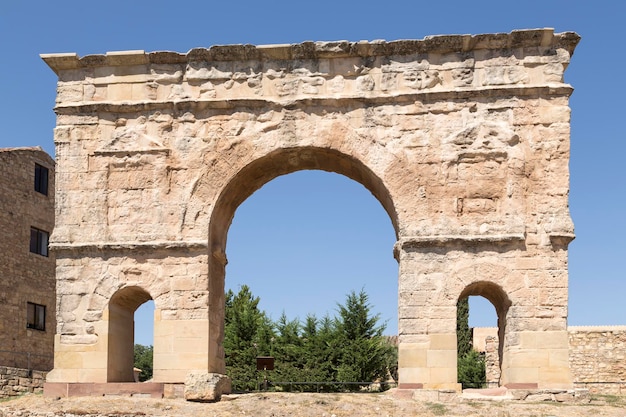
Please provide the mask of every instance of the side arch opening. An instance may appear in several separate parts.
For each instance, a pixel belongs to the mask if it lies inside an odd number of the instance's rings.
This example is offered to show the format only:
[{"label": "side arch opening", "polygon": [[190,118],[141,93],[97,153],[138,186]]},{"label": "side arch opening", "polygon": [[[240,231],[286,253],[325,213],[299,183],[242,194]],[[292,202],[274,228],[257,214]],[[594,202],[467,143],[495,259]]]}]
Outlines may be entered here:
[{"label": "side arch opening", "polygon": [[[490,302],[495,309],[497,320],[497,332],[494,339],[493,335],[487,334],[481,335],[486,338],[486,342],[484,346],[486,358],[485,357],[488,368],[493,360],[493,353],[489,350],[493,344],[497,344],[497,360],[495,364],[496,369],[487,369],[487,378],[486,382],[493,384],[495,381],[500,386],[500,376],[505,352],[506,318],[511,302],[506,293],[499,285],[488,281],[478,281],[467,286],[461,293],[458,298],[457,305],[457,315],[461,314],[462,303],[472,296],[479,296],[484,298]],[[492,363],[491,368],[494,367]]]},{"label": "side arch opening", "polygon": [[147,291],[140,287],[136,286],[130,286],[118,290],[111,298],[108,308],[108,336],[107,359],[107,382],[134,382],[134,337],[135,331],[134,314],[139,306],[152,299],[151,295]]}]

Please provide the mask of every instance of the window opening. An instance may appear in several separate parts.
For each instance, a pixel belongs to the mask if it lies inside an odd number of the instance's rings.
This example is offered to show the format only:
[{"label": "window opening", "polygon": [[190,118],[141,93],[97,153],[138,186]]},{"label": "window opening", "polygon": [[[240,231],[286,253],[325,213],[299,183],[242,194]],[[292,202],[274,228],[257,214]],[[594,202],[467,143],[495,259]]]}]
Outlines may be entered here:
[{"label": "window opening", "polygon": [[27,305],[27,328],[32,329],[38,330],[45,331],[45,322],[46,308],[44,305],[28,302]]},{"label": "window opening", "polygon": [[30,241],[30,252],[44,256],[48,257],[48,247],[49,233],[45,231],[32,227],[31,226]]},{"label": "window opening", "polygon": [[48,180],[49,172],[48,168],[42,166],[38,164],[35,164],[35,170],[34,187],[35,191],[48,196]]}]

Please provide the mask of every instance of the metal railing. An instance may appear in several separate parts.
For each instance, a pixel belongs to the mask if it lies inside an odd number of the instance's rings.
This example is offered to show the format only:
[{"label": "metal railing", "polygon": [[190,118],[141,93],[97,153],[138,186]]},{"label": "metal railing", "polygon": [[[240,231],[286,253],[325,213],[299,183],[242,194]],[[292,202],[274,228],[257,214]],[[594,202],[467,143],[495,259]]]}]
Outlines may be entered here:
[{"label": "metal railing", "polygon": [[[346,387],[356,387],[360,386],[364,389],[354,390],[345,390],[352,392],[372,392],[383,391],[393,387],[397,386],[397,382],[383,382],[361,381],[354,382],[332,381],[267,381],[266,385],[264,380],[260,385],[261,390],[265,387],[269,388],[276,387],[289,387],[298,386],[302,388],[315,387],[315,392],[338,392],[339,390],[331,388]],[[312,389],[302,389],[301,392],[312,392]]]}]

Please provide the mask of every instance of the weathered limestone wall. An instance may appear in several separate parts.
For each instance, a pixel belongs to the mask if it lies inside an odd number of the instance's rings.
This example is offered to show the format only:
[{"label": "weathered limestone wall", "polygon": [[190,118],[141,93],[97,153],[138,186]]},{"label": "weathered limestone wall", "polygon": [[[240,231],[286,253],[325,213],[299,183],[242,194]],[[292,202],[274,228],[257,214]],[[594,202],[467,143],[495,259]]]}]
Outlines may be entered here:
[{"label": "weathered limestone wall", "polygon": [[[58,311],[59,321],[56,338],[56,357],[67,365],[54,369],[58,377],[66,380],[85,379],[95,382],[123,382],[113,375],[107,376],[107,370],[117,367],[110,361],[123,362],[123,351],[110,351],[111,334],[119,340],[121,329],[117,328],[118,322],[110,320],[111,310],[109,302],[121,289],[138,287],[147,291],[155,302],[154,343],[154,382],[165,382],[169,378],[179,378],[185,376],[176,374],[182,365],[179,353],[184,352],[185,367],[190,365],[200,369],[205,368],[208,347],[207,334],[208,325],[206,308],[208,297],[206,277],[207,255],[186,249],[186,256],[172,256],[161,248],[147,248],[139,245],[133,249],[133,256],[120,256],[120,252],[101,249],[99,257],[60,257],[57,262],[58,284],[60,288],[71,288],[82,295],[69,298],[59,295],[64,300]],[[84,328],[71,319],[76,316],[82,317]],[[76,345],[85,347],[80,350],[75,349]],[[132,337],[132,313],[130,331]],[[132,363],[127,371],[132,372]],[[132,308],[133,313],[137,307],[140,303]],[[96,277],[89,280],[83,277]],[[182,329],[184,334],[177,333]]]},{"label": "weathered limestone wall", "polygon": [[80,58],[73,54],[44,55],[44,59],[59,76],[55,138],[58,169],[57,219],[52,246],[57,254],[58,333],[51,382],[107,382],[120,364],[108,353],[128,343],[110,331],[123,325],[122,315],[109,315],[118,293],[126,312],[150,298],[155,300],[155,381],[180,383],[190,371],[224,372],[223,336],[225,253],[228,228],[238,205],[274,177],[304,169],[322,169],[344,175],[366,186],[388,212],[398,238],[394,253],[399,263],[399,317],[400,385],[409,388],[456,388],[455,305],[460,296],[483,295],[493,302],[503,325],[504,381],[553,387],[571,386],[567,353],[567,245],[574,235],[568,208],[570,87],[562,78],[579,37],[573,33],[555,34],[548,29],[487,35],[440,36],[414,41],[376,42],[336,42],[262,46],[234,45],[191,50],[187,53],[128,51]]},{"label": "weathered limestone wall", "polygon": [[[606,394],[619,394],[626,393],[626,326],[569,326],[568,330],[569,344],[569,362],[575,387],[588,389],[592,392],[600,392]],[[477,349],[485,352],[487,382],[489,386],[497,386],[500,378],[500,372],[497,347],[498,343],[496,328],[481,328],[476,337],[474,346],[480,346],[481,341],[476,339],[486,336],[482,342],[485,350]]]},{"label": "weathered limestone wall", "polygon": [[[51,233],[54,226],[54,161],[39,147],[32,148],[8,148],[0,149],[0,229],[2,234],[0,240],[0,321],[0,366],[45,370],[52,369],[54,333],[56,323],[55,312],[55,260],[53,252],[46,257],[29,251],[31,226]],[[27,329],[27,302],[46,306],[45,330]],[[49,169],[49,185],[47,196],[34,190],[35,163]]]}]

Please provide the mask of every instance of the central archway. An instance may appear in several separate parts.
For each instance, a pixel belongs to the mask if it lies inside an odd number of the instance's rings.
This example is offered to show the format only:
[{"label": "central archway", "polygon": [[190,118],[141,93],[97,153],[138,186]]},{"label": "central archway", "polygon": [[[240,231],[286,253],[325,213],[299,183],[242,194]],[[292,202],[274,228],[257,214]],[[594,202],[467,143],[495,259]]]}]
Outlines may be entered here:
[{"label": "central archway", "polygon": [[343,175],[361,184],[370,191],[381,204],[389,216],[397,239],[398,233],[398,221],[395,209],[389,192],[381,179],[362,163],[353,157],[329,148],[301,147],[275,150],[249,164],[237,173],[224,188],[218,199],[211,216],[209,227],[209,368],[210,372],[225,373],[224,352],[222,344],[224,333],[224,295],[227,234],[237,207],[264,184],[279,176],[303,170],[322,170]]}]

